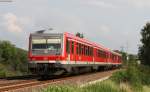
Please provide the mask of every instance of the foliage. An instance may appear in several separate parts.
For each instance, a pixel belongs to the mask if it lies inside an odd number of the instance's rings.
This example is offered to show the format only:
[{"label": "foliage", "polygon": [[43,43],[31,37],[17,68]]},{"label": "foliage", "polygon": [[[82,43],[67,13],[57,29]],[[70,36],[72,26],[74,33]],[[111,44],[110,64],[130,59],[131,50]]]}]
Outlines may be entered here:
[{"label": "foliage", "polygon": [[6,75],[4,70],[0,70],[0,77],[5,77]]},{"label": "foliage", "polygon": [[150,67],[149,66],[145,66],[141,65],[139,68],[140,73],[139,77],[140,75],[141,80],[143,85],[150,85]]},{"label": "foliage", "polygon": [[142,44],[139,48],[139,55],[138,53],[139,56],[140,61],[141,59],[142,64],[147,65],[149,65],[150,67],[150,23],[147,23],[141,31],[141,36],[142,36],[141,40]]},{"label": "foliage", "polygon": [[142,83],[141,76],[138,75],[141,75],[141,71],[140,73],[138,65],[134,62],[128,62],[130,63],[127,68],[126,70],[122,70],[117,72],[112,75],[111,79],[117,83],[122,84],[120,83],[126,82],[124,83],[129,83],[132,87],[133,90],[141,91],[142,89]]},{"label": "foliage", "polygon": [[[27,51],[21,49],[16,47],[8,41],[0,41],[0,64],[3,64],[5,67],[2,69],[4,70],[8,72],[8,71],[12,71],[17,72],[17,71],[19,72],[26,73],[27,71]],[[11,74],[13,74],[12,72]]]},{"label": "foliage", "polygon": [[127,61],[133,61],[131,62],[137,61],[138,57],[138,56],[133,54],[129,54],[128,56],[129,60]]},{"label": "foliage", "polygon": [[134,90],[138,90],[138,91],[142,90],[142,86],[141,79],[139,75],[141,74],[139,70],[138,71],[138,66],[136,64],[133,64],[129,65],[126,71],[127,77],[129,83],[133,88]]},{"label": "foliage", "polygon": [[120,71],[115,72],[111,78],[111,79],[117,83],[120,83],[128,81],[127,80],[127,72],[124,70]]},{"label": "foliage", "polygon": [[122,61],[125,62],[127,61],[127,53],[123,52],[119,52],[122,54]]},{"label": "foliage", "polygon": [[103,82],[105,83],[99,83],[93,84],[83,88],[84,90],[81,92],[127,92],[125,90],[117,87],[117,88],[110,84],[111,83],[107,83]]},{"label": "foliage", "polygon": [[68,86],[61,85],[59,86],[51,86],[46,89],[43,90],[43,92],[125,92],[127,91],[121,88],[119,88],[117,87],[119,86],[115,87],[110,83],[104,82],[102,83],[98,83],[90,85],[83,87]]}]

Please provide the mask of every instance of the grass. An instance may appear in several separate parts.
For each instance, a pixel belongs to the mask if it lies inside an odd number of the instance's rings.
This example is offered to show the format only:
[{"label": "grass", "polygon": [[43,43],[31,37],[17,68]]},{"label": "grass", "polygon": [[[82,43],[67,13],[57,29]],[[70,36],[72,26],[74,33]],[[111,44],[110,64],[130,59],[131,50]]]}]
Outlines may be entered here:
[{"label": "grass", "polygon": [[43,92],[79,92],[79,88],[78,88],[71,86],[61,86],[63,85],[59,86],[53,86],[55,85],[51,86],[46,89],[45,88]]},{"label": "grass", "polygon": [[109,79],[108,80],[101,82],[99,82],[95,84],[90,85],[83,87],[76,86],[62,85],[56,86],[58,85],[52,85],[45,89],[44,88],[42,92],[150,92],[150,86],[143,86],[143,90],[138,90],[140,91],[134,90],[133,89],[131,85],[127,83],[123,83],[119,84]]},{"label": "grass", "polygon": [[50,86],[46,89],[43,90],[43,92],[127,92],[126,89],[122,88],[119,87],[118,89],[118,85],[114,85],[116,84],[110,80],[107,81],[101,82],[99,84],[99,82],[95,84],[89,85],[84,87],[72,86],[64,85],[66,86],[62,85],[56,86],[57,85]]},{"label": "grass", "polygon": [[105,81],[101,83],[99,83],[93,84],[83,88],[85,90],[82,92],[126,92],[126,89],[119,87],[113,82],[109,80],[110,81]]},{"label": "grass", "polygon": [[144,86],[143,88],[143,92],[150,92],[150,86]]},{"label": "grass", "polygon": [[143,86],[143,89],[141,90],[136,90],[128,83],[123,83],[123,82],[119,84],[109,79],[102,82],[99,82],[94,84],[83,87],[76,86],[62,85],[57,86],[59,85],[52,85],[45,89],[44,88],[42,92],[150,92],[150,86]]}]

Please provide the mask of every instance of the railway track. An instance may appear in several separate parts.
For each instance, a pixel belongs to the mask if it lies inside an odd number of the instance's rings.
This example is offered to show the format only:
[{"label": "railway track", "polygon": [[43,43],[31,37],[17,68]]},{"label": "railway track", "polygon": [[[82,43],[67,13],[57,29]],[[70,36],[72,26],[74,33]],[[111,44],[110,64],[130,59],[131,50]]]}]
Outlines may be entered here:
[{"label": "railway track", "polygon": [[[0,92],[7,92],[5,91],[10,92],[16,92],[11,90],[16,90],[20,89],[29,88],[35,86],[45,85],[56,84],[62,84],[69,83],[73,83],[77,84],[77,85],[79,84],[74,82],[77,82],[77,80],[82,81],[83,81],[83,83],[87,81],[91,81],[92,79],[95,80],[101,77],[107,76],[111,74],[117,70],[113,70],[113,72],[111,69],[111,71],[94,73],[90,74],[88,74],[90,73],[81,75],[73,76],[64,76],[60,78],[60,77],[55,79],[55,78],[53,79],[40,81],[36,79],[28,80],[22,80],[10,83],[6,83],[2,84],[4,85],[0,84]],[[20,91],[19,91],[17,92],[22,92]],[[27,91],[25,92],[30,92],[28,91]]]},{"label": "railway track", "polygon": [[37,85],[42,85],[48,83],[52,83],[52,84],[60,82],[69,78],[73,78],[71,77],[62,77],[64,78],[54,79],[41,81],[37,80],[24,80],[10,83],[6,83],[2,85],[0,83],[0,92],[8,91],[11,90],[18,89],[22,88],[29,87]]}]

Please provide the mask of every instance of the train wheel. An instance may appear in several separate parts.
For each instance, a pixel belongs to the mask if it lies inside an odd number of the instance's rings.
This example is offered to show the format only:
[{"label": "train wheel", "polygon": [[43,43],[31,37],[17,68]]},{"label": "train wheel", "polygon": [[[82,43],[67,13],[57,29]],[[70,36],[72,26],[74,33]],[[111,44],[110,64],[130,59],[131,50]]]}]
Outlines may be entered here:
[{"label": "train wheel", "polygon": [[97,72],[99,67],[97,66],[93,66],[92,68],[93,72]]},{"label": "train wheel", "polygon": [[40,80],[45,80],[49,78],[49,76],[47,75],[39,75],[40,77],[39,81]]},{"label": "train wheel", "polygon": [[79,68],[75,67],[73,67],[72,70],[72,74],[76,75],[79,74]]}]

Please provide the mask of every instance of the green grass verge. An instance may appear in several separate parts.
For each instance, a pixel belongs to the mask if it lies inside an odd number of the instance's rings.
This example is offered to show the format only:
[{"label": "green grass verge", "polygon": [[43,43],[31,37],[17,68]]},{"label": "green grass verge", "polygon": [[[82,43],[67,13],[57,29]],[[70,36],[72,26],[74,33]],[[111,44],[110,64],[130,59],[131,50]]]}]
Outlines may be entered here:
[{"label": "green grass verge", "polygon": [[104,82],[100,82],[93,84],[82,87],[75,86],[63,85],[52,85],[45,89],[44,88],[42,92],[145,92],[150,92],[150,86],[143,86],[143,90],[139,90],[139,91],[138,90],[134,90],[133,87],[132,85],[131,87],[131,85],[127,83],[123,83],[119,84],[109,79],[110,80],[102,81]]},{"label": "green grass verge", "polygon": [[114,82],[113,82],[109,80],[110,81],[106,81],[90,85],[83,87],[72,86],[64,85],[54,86],[56,85],[50,86],[48,88],[43,90],[43,92],[127,92],[125,89],[121,88],[114,84]]}]

